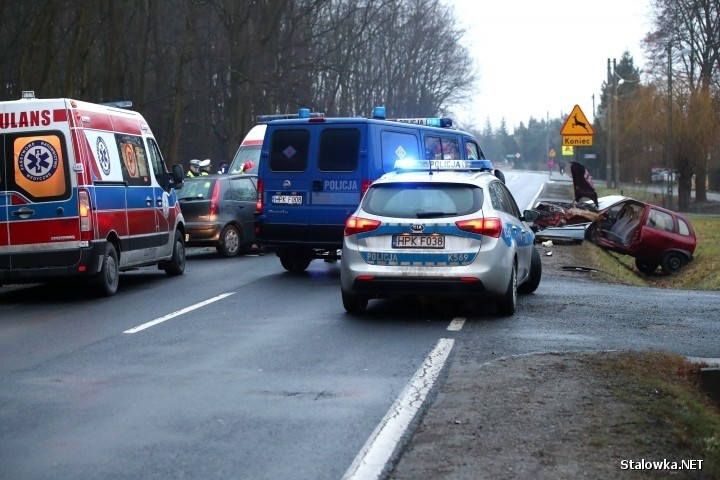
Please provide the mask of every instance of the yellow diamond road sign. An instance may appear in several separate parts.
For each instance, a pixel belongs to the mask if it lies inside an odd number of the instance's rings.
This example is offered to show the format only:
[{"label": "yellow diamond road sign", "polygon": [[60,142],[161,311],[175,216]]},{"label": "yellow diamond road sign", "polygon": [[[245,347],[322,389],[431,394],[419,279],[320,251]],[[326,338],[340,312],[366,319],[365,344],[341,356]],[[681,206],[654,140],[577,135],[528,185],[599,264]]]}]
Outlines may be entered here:
[{"label": "yellow diamond road sign", "polygon": [[581,136],[593,136],[594,131],[592,126],[578,105],[575,105],[570,115],[566,120],[560,132],[562,136],[580,135]]}]

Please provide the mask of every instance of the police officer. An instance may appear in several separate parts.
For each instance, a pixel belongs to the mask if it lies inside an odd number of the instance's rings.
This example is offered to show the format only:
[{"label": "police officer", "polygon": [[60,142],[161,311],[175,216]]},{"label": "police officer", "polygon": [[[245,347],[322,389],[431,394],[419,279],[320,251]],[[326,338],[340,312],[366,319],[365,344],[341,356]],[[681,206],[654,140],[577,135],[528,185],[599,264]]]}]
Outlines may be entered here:
[{"label": "police officer", "polygon": [[189,177],[193,177],[200,176],[200,173],[201,174],[199,170],[200,166],[200,160],[196,159],[194,159],[190,161],[190,168],[187,173],[188,178]]},{"label": "police officer", "polygon": [[199,162],[199,164],[200,171],[199,175],[204,176],[209,175],[211,168],[211,163],[210,159],[206,159]]},{"label": "police officer", "polygon": [[223,161],[222,163],[221,161],[220,167],[217,173],[220,174],[226,174],[228,171],[228,167],[229,169],[227,162]]}]

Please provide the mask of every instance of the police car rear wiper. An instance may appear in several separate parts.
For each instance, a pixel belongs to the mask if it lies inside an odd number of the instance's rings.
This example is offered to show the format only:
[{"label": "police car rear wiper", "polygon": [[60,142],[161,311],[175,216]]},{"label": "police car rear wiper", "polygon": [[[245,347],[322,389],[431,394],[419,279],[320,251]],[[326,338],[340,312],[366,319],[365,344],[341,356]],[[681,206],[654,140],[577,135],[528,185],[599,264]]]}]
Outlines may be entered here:
[{"label": "police car rear wiper", "polygon": [[431,211],[429,212],[417,212],[416,214],[417,218],[431,218],[438,217],[457,216],[457,212],[441,212],[439,211],[435,212]]}]

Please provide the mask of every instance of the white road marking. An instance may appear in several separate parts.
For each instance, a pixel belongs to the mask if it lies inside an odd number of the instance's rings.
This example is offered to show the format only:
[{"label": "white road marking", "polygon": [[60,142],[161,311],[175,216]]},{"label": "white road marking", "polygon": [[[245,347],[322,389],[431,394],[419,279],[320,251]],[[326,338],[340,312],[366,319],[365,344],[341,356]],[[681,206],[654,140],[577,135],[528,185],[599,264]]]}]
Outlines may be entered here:
[{"label": "white road marking", "polygon": [[458,317],[453,319],[447,328],[448,331],[460,331],[464,325],[466,318],[462,317]]},{"label": "white road marking", "polygon": [[196,304],[187,307],[183,309],[169,314],[146,323],[122,332],[130,334],[136,333],[178,316],[227,297],[236,293],[237,292],[229,292],[217,296]]},{"label": "white road marking", "polygon": [[454,343],[452,339],[441,338],[433,350],[426,358],[411,380],[372,433],[344,475],[343,480],[361,480],[380,479],[388,466],[388,463],[397,449],[406,430],[417,414],[438,377],[447,360]]}]

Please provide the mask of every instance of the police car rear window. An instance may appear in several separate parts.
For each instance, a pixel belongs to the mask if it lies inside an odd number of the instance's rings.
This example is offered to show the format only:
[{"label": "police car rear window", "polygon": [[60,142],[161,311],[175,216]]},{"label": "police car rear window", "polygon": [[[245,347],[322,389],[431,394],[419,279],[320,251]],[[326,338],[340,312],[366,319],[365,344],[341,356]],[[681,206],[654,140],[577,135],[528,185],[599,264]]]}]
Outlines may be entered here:
[{"label": "police car rear window", "polygon": [[308,162],[308,157],[310,137],[310,131],[303,129],[289,129],[287,130],[277,130],[273,132],[272,137],[270,150],[269,167],[271,171],[286,172],[301,172],[306,170]]},{"label": "police car rear window", "polygon": [[403,218],[437,218],[468,215],[481,210],[483,203],[482,188],[471,185],[426,183],[415,183],[413,184],[377,184],[369,189],[362,202],[362,209],[369,213],[381,216]]}]

